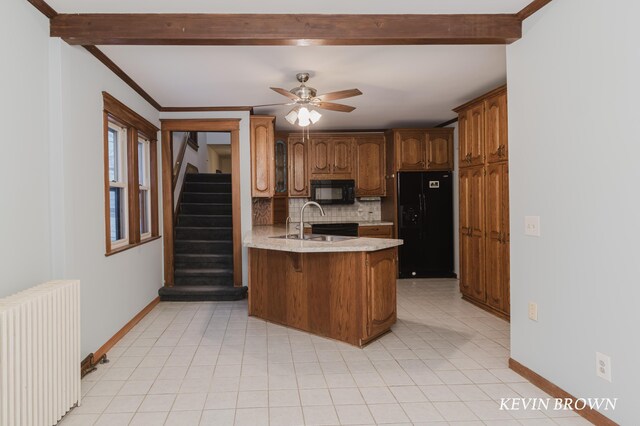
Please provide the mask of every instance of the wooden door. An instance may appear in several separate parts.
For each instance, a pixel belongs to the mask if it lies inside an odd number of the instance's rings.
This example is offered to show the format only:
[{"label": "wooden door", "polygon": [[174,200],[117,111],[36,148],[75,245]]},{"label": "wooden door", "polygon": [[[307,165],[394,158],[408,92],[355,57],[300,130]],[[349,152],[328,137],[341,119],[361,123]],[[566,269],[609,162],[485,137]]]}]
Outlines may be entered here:
[{"label": "wooden door", "polygon": [[425,134],[427,162],[427,170],[441,170],[445,171],[449,170],[453,170],[453,131],[448,129],[440,131],[430,130]]},{"label": "wooden door", "polygon": [[288,180],[288,193],[289,197],[309,197],[309,191],[308,167],[307,154],[307,146],[301,137],[290,137],[288,140],[288,169],[289,173]]},{"label": "wooden door", "polygon": [[397,171],[422,170],[426,170],[425,137],[425,132],[417,130],[416,131],[408,130],[399,130],[395,132],[396,155],[396,161]]},{"label": "wooden door", "polygon": [[508,234],[508,201],[506,183],[507,185],[507,164],[492,164],[487,166],[486,187],[486,280],[487,305],[501,311],[506,311],[505,289],[509,286],[508,273],[508,250],[506,250]]},{"label": "wooden door", "polygon": [[460,139],[460,159],[459,157],[460,167],[468,167],[482,165],[484,162],[484,140],[485,134],[484,129],[485,125],[484,104],[485,103],[481,102],[469,108],[465,111],[460,113],[461,116],[459,125]]},{"label": "wooden door", "polygon": [[386,192],[386,187],[385,174],[386,170],[385,161],[385,143],[384,139],[381,135],[380,137],[369,137],[357,138],[356,143],[356,196],[385,196]]},{"label": "wooden door", "polygon": [[366,295],[367,303],[365,339],[369,337],[374,336],[388,329],[396,320],[396,274],[397,270],[396,265],[396,249],[389,249],[366,253],[367,282]]},{"label": "wooden door", "polygon": [[331,139],[330,149],[331,167],[331,171],[332,177],[344,179],[350,179],[354,178],[354,166],[353,143],[353,138],[336,137]]},{"label": "wooden door", "polygon": [[475,167],[468,170],[469,176],[469,181],[467,185],[469,202],[468,209],[468,225],[469,241],[467,242],[469,251],[467,260],[469,267],[467,278],[467,282],[470,290],[470,296],[479,301],[484,302],[486,298],[485,283],[485,244],[484,231],[485,227],[484,190],[484,167]]},{"label": "wooden door", "polygon": [[310,150],[309,155],[310,165],[309,169],[311,175],[321,175],[314,177],[322,179],[324,175],[329,175],[332,173],[331,154],[331,150],[330,148],[331,142],[329,138],[313,138],[308,141]]},{"label": "wooden door", "polygon": [[274,117],[264,116],[252,116],[250,121],[251,133],[251,153],[252,175],[252,197],[273,197],[275,189],[275,162],[274,157],[275,153],[274,142]]},{"label": "wooden door", "polygon": [[508,136],[507,113],[507,93],[504,91],[488,98],[484,101],[485,107],[485,149],[487,162],[491,163],[508,160]]}]

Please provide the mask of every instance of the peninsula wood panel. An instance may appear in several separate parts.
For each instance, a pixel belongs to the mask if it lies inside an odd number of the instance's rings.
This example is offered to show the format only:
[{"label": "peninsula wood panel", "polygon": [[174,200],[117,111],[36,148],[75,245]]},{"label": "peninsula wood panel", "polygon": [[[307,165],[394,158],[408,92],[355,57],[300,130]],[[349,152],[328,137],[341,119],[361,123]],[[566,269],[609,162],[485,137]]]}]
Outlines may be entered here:
[{"label": "peninsula wood panel", "polygon": [[301,137],[288,137],[288,168],[289,172],[288,179],[288,193],[289,197],[309,197],[308,163],[308,152],[307,145]]},{"label": "peninsula wood panel", "polygon": [[396,263],[394,258],[384,251],[366,253],[367,278],[366,285],[367,299],[369,300],[367,312],[367,330],[366,335],[371,336],[379,335],[389,329],[396,321],[397,314],[396,293],[396,281],[389,282],[387,277],[396,275]]},{"label": "peninsula wood panel", "polygon": [[251,132],[250,139],[251,143],[252,185],[252,197],[263,197],[272,198],[275,192],[275,154],[274,123],[275,117],[267,116],[251,116],[250,121]]},{"label": "peninsula wood panel", "polygon": [[396,248],[374,252],[294,253],[250,248],[249,314],[260,318],[359,346],[387,331],[396,320],[395,296],[396,276]]},{"label": "peninsula wood panel", "polygon": [[377,137],[365,137],[356,139],[356,196],[386,196],[385,167],[385,138],[381,135]]}]

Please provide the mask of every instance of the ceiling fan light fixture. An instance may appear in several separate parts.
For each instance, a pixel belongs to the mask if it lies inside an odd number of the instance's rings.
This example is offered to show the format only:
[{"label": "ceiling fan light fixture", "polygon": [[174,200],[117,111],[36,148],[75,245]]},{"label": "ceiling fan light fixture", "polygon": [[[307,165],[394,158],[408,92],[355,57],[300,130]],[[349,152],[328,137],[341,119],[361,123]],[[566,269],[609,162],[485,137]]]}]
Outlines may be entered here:
[{"label": "ceiling fan light fixture", "polygon": [[296,109],[294,107],[285,117],[285,118],[290,124],[294,125],[296,121],[298,118],[298,113]]},{"label": "ceiling fan light fixture", "polygon": [[314,124],[318,122],[321,118],[323,116],[319,112],[315,110],[311,110],[309,113],[309,117],[310,121]]}]

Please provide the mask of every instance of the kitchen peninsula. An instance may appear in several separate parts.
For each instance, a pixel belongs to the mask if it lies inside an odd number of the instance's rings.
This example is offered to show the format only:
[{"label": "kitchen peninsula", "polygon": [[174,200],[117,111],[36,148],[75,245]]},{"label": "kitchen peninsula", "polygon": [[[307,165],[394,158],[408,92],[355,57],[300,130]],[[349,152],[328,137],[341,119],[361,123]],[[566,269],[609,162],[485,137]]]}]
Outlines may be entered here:
[{"label": "kitchen peninsula", "polygon": [[377,238],[352,238],[339,241],[320,241],[276,238],[285,234],[285,226],[258,226],[244,239],[244,245],[249,248],[249,314],[273,322],[358,346],[363,346],[388,331],[396,320],[396,278],[397,246],[403,244],[401,240]]}]

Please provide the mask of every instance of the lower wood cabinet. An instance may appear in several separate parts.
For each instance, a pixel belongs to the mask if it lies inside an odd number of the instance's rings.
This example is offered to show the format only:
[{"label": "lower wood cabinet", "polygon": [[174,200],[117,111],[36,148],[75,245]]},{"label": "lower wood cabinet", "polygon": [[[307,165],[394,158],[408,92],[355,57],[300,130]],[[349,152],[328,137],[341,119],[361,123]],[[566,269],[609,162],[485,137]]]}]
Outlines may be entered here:
[{"label": "lower wood cabinet", "polygon": [[393,238],[393,225],[378,225],[374,226],[366,225],[360,225],[358,229],[358,237],[381,238]]},{"label": "lower wood cabinet", "polygon": [[249,248],[249,314],[269,321],[360,346],[387,332],[396,320],[396,274],[397,250],[393,248],[373,252],[299,253]]},{"label": "lower wood cabinet", "polygon": [[484,167],[479,167],[460,169],[459,177],[460,216],[459,220],[460,232],[460,288],[463,295],[482,303],[486,302],[485,277],[485,210]]}]

